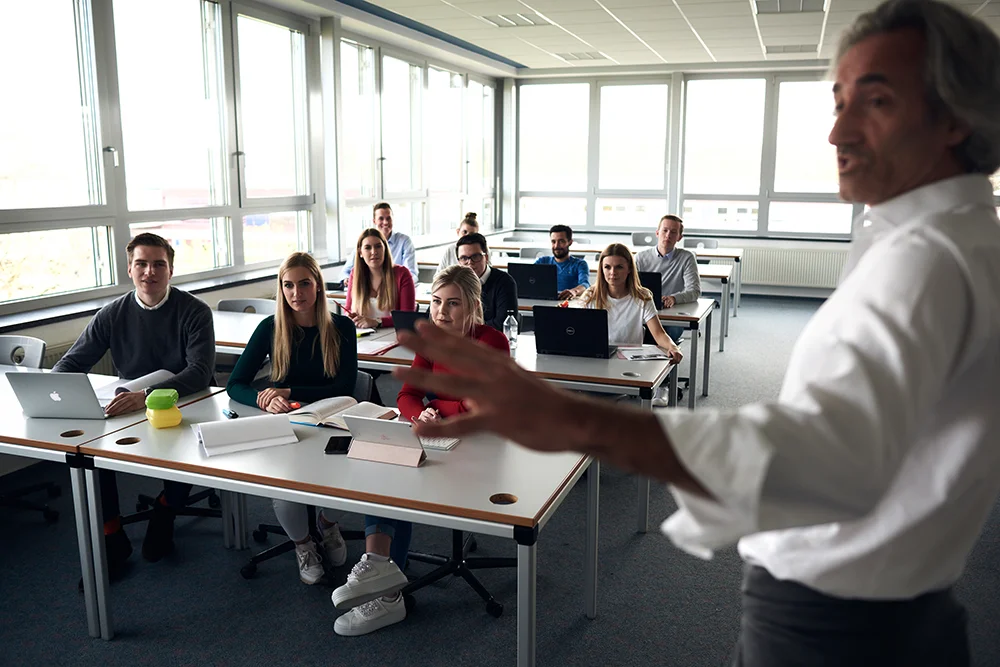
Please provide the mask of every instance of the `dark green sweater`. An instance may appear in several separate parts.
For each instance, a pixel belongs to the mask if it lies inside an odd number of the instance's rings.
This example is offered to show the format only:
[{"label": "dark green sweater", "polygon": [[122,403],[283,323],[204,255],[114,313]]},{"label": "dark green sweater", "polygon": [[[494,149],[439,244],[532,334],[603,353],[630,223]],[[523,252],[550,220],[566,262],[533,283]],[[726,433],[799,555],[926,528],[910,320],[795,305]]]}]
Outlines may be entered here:
[{"label": "dark green sweater", "polygon": [[[351,396],[355,387],[357,372],[357,346],[356,329],[351,319],[333,314],[333,321],[340,337],[340,353],[337,375],[333,378],[325,376],[322,355],[318,339],[319,327],[296,327],[289,371],[283,381],[273,383],[274,387],[291,389],[290,400],[306,403],[335,396]],[[246,405],[255,406],[258,392],[251,385],[256,374],[272,351],[274,332],[274,317],[270,316],[259,324],[238,360],[227,384],[227,391],[231,398]]]}]

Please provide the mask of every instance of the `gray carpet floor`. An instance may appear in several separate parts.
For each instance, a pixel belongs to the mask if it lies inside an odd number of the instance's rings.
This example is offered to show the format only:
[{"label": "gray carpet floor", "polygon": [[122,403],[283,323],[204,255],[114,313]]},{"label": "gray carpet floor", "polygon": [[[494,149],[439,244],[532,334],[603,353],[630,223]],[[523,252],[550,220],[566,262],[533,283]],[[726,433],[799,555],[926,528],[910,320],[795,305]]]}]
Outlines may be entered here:
[{"label": "gray carpet floor", "polygon": [[[52,504],[63,513],[59,522],[48,526],[37,515],[0,511],[0,665],[295,665],[486,666],[515,664],[516,590],[513,571],[482,571],[481,579],[507,609],[499,620],[487,615],[478,597],[459,579],[449,578],[417,594],[417,604],[405,622],[363,638],[340,638],[333,633],[334,610],[328,596],[360,554],[361,543],[349,543],[349,564],[331,574],[331,581],[310,587],[299,583],[291,554],[263,564],[254,580],[245,580],[238,574],[249,553],[223,550],[218,522],[208,519],[178,519],[176,553],[157,564],[145,563],[138,554],[144,527],[128,527],[135,549],[129,574],[111,588],[117,637],[109,643],[87,637],[82,596],[76,592],[79,570],[67,475],[55,464],[40,464],[0,479],[0,489],[49,478],[62,484],[66,493]],[[540,537],[538,561],[537,655],[539,665],[666,665],[682,667],[725,666],[739,629],[740,560],[730,548],[706,563],[679,552],[657,531],[641,536],[634,533],[635,479],[605,466],[601,476],[599,616],[593,622],[583,617],[582,585],[585,484],[575,488]],[[776,397],[793,342],[818,304],[807,300],[746,299],[738,317],[732,320],[726,352],[712,354],[711,396],[699,404],[705,407],[729,407]],[[1000,579],[1000,514],[993,512],[958,589],[970,615],[970,637],[977,665],[1000,665],[1000,604],[995,596]],[[448,531],[417,526],[414,532],[413,548],[445,554],[449,544]],[[156,493],[156,481],[123,475],[119,479],[124,508],[138,492]],[[676,508],[663,487],[654,487],[650,516],[657,522]],[[478,554],[512,557],[515,548],[505,540],[481,537]],[[274,522],[268,500],[249,498],[250,522]],[[390,377],[379,380],[383,398],[396,396]],[[360,529],[361,517],[345,515],[343,525]],[[414,563],[408,570],[412,577],[429,567]]]}]

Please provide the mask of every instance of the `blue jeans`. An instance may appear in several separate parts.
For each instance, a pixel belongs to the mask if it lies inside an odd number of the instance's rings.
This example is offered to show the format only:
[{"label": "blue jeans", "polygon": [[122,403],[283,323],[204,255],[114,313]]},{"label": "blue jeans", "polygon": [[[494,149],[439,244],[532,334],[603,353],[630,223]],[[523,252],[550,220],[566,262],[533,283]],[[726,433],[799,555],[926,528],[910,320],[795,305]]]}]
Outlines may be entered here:
[{"label": "blue jeans", "polygon": [[667,334],[676,344],[682,335],[685,328],[677,326],[667,326],[663,328]]},{"label": "blue jeans", "polygon": [[365,524],[365,532],[366,536],[378,533],[382,533],[388,535],[392,541],[390,549],[390,557],[401,570],[405,568],[412,532],[412,522],[371,516],[364,516]]}]

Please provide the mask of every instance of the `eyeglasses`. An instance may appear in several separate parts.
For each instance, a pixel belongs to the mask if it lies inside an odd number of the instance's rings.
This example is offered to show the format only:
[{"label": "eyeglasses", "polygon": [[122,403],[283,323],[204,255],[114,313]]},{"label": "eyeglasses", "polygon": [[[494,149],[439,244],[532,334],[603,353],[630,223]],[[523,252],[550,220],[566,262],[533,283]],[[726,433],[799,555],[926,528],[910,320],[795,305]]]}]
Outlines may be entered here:
[{"label": "eyeglasses", "polygon": [[459,264],[463,265],[467,265],[483,261],[486,257],[486,255],[482,253],[478,253],[476,254],[459,257],[458,260]]}]

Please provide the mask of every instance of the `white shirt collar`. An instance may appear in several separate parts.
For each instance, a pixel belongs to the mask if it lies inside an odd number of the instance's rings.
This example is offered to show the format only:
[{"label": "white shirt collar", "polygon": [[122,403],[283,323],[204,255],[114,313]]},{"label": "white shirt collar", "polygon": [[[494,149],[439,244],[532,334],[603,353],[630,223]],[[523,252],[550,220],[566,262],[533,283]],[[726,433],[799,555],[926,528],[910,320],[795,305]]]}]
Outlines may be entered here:
[{"label": "white shirt collar", "polygon": [[162,307],[168,300],[170,293],[170,287],[168,284],[164,297],[160,302],[153,306],[148,306],[139,298],[137,290],[134,291],[134,297],[137,304],[143,309],[149,311],[154,311]]},{"label": "white shirt collar", "polygon": [[981,174],[964,174],[928,184],[902,194],[894,198],[870,208],[865,215],[866,220],[885,222],[891,226],[897,227],[919,218],[952,210],[963,205],[980,205],[993,206],[993,195],[991,183],[988,178]]},{"label": "white shirt collar", "polygon": [[492,268],[488,265],[485,271],[480,277],[481,285],[485,285],[490,276]]}]

